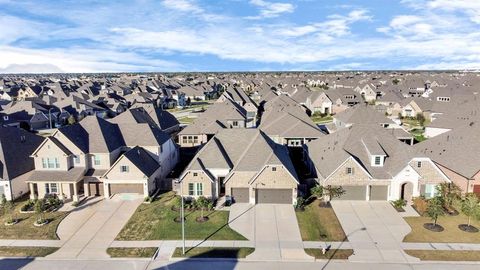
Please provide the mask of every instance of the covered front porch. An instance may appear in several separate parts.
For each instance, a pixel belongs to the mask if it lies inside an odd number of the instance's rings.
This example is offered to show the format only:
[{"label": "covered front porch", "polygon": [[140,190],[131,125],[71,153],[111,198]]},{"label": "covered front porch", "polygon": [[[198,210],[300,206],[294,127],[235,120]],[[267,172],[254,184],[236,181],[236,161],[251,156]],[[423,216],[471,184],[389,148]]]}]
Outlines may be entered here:
[{"label": "covered front porch", "polygon": [[83,179],[84,172],[83,168],[74,168],[68,171],[34,171],[27,181],[29,187],[31,199],[39,199],[44,198],[49,195],[55,195],[59,198],[65,201],[71,201],[78,202],[84,196]]}]

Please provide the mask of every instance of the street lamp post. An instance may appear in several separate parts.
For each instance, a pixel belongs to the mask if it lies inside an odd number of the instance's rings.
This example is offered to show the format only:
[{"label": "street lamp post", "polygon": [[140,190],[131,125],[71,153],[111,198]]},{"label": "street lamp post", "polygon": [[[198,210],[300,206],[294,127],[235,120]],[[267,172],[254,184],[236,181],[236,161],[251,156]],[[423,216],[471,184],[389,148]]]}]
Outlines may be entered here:
[{"label": "street lamp post", "polygon": [[185,255],[185,228],[184,207],[183,188],[183,186],[180,181],[177,180],[176,183],[180,185],[180,189],[181,205],[181,219],[182,237],[182,244],[183,242],[182,249],[182,255]]},{"label": "street lamp post", "polygon": [[49,119],[50,129],[52,129],[52,123],[51,114],[51,110],[54,108],[51,108],[48,110],[49,114]]}]

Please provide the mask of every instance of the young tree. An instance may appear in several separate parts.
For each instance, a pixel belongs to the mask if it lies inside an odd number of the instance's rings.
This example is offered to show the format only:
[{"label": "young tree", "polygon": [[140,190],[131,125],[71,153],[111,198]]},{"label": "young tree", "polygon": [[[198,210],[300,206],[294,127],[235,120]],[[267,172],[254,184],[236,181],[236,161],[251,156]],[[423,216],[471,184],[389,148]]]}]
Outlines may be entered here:
[{"label": "young tree", "polygon": [[324,196],[328,197],[328,201],[330,201],[335,198],[339,197],[345,194],[346,191],[340,186],[332,187],[334,186],[329,185],[328,186],[324,188]]},{"label": "young tree", "polygon": [[197,206],[201,209],[201,218],[205,218],[204,213],[204,209],[207,208],[210,202],[206,197],[202,196],[200,196],[196,201]]},{"label": "young tree", "polygon": [[445,215],[443,204],[441,197],[437,197],[439,196],[435,197],[434,197],[428,201],[427,211],[426,212],[429,217],[434,221],[434,226],[438,225],[437,224],[438,217]]},{"label": "young tree", "polygon": [[44,205],[43,204],[43,200],[36,200],[35,204],[34,205],[34,210],[37,215],[37,224],[41,224],[44,223],[43,212]]},{"label": "young tree", "polygon": [[319,200],[322,200],[324,197],[324,190],[323,186],[317,184],[317,185],[311,188],[310,191],[311,195],[310,195],[309,199],[314,197]]},{"label": "young tree", "polygon": [[468,218],[468,222],[467,227],[471,227],[471,220],[472,218],[476,219],[480,219],[480,202],[478,198],[475,194],[471,193],[469,193],[465,198],[462,203],[461,210]]},{"label": "young tree", "polygon": [[458,186],[453,183],[448,183],[444,182],[444,183],[439,184],[436,189],[443,202],[444,207],[450,210],[455,203],[455,202],[460,200],[461,198],[461,190]]},{"label": "young tree", "polygon": [[16,219],[15,220],[14,211],[14,205],[12,201],[6,201],[3,205],[5,213],[5,214],[7,217],[6,221],[8,222],[6,223],[14,223]]},{"label": "young tree", "polygon": [[76,122],[75,117],[72,115],[70,115],[67,120],[68,124],[71,125],[75,124]]},{"label": "young tree", "polygon": [[425,122],[425,118],[423,114],[422,113],[418,113],[416,116],[416,119],[420,122],[418,123],[422,126],[424,126]]}]

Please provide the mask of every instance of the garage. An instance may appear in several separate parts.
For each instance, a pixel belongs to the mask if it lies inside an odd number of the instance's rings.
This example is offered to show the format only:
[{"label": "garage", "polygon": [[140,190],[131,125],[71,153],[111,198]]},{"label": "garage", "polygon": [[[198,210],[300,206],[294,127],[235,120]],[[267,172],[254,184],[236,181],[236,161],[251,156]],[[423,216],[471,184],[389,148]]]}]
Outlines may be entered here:
[{"label": "garage", "polygon": [[241,203],[249,203],[249,188],[233,188],[232,187],[231,192],[234,202]]},{"label": "garage", "polygon": [[366,200],[366,190],[367,186],[342,186],[342,187],[345,191],[345,192],[342,196],[332,199],[339,200]]},{"label": "garage", "polygon": [[263,203],[282,204],[292,204],[292,189],[257,189],[256,192],[256,203],[259,204]]},{"label": "garage", "polygon": [[384,201],[388,200],[388,186],[370,186],[370,200],[380,200]]},{"label": "garage", "polygon": [[110,195],[121,193],[133,193],[142,194],[144,193],[143,184],[110,184],[109,187],[110,191]]},{"label": "garage", "polygon": [[88,189],[90,196],[103,196],[104,194],[103,183],[99,182],[89,182],[88,185]]}]

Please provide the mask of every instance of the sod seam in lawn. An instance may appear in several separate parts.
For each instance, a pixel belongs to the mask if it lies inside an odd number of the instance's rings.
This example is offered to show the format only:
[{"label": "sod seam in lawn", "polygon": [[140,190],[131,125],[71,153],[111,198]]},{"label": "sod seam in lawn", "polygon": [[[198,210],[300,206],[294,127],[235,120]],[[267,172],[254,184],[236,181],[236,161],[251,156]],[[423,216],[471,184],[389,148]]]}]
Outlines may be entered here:
[{"label": "sod seam in lawn", "polygon": [[352,255],[353,255],[353,250],[351,249],[332,249],[328,250],[325,254],[322,253],[322,249],[312,248],[308,248],[310,249],[305,249],[305,252],[316,259],[327,259],[325,260],[334,259],[340,259],[345,260]]},{"label": "sod seam in lawn", "polygon": [[187,247],[185,257],[182,253],[182,248],[176,248],[172,256],[173,257],[177,257],[200,258],[229,258],[234,259],[245,258],[250,254],[254,252],[255,248],[225,248],[217,247],[219,248],[205,247]]},{"label": "sod seam in lawn", "polygon": [[107,254],[108,254],[113,258],[121,257],[126,258],[136,258],[134,257],[148,258],[152,257],[155,253],[157,249],[158,248],[150,247],[147,247],[143,248],[108,248],[107,250]]},{"label": "sod seam in lawn", "polygon": [[[437,223],[444,228],[444,232],[433,232],[424,228],[423,225],[426,223],[432,223],[431,219],[427,217],[406,217],[405,220],[413,230],[404,238],[404,242],[418,242],[441,243],[480,243],[480,233],[472,233],[461,231],[458,227],[458,225],[467,223],[467,216],[460,214],[457,216],[447,216],[439,217]],[[473,225],[480,229],[480,221],[472,221],[472,225]]]},{"label": "sod seam in lawn", "polygon": [[0,246],[0,256],[3,257],[44,257],[58,250],[60,248],[56,247],[22,247],[4,246]]},{"label": "sod seam in lawn", "polygon": [[[172,210],[174,199],[174,192],[168,192],[160,196],[159,199],[149,204],[141,204],[116,238],[116,240],[177,240],[181,239],[181,224],[174,221],[175,218],[180,216],[180,212]],[[228,222],[229,212],[225,211],[205,211],[204,215],[208,216],[209,220],[200,224],[195,219],[201,215],[201,211],[196,211],[185,211],[186,220],[185,225],[185,239],[196,240],[247,240],[243,236],[229,227]]]},{"label": "sod seam in lawn", "polygon": [[480,251],[470,250],[405,250],[406,253],[411,256],[416,257],[423,261],[480,261]]},{"label": "sod seam in lawn", "polygon": [[344,232],[332,207],[319,207],[320,200],[316,200],[305,207],[305,211],[301,212],[296,212],[297,219],[303,241],[348,241]]}]

